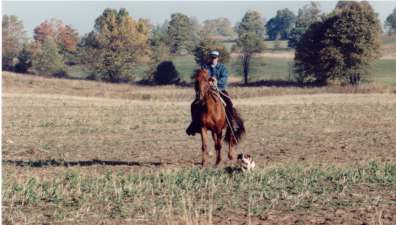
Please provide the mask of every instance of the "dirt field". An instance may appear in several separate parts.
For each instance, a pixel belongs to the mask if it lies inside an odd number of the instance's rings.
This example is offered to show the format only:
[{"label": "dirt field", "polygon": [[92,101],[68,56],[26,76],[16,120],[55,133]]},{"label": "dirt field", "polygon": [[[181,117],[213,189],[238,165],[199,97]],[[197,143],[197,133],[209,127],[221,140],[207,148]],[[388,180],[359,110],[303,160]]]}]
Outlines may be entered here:
[{"label": "dirt field", "polygon": [[[107,224],[337,224],[395,224],[396,218],[396,96],[391,89],[376,86],[362,87],[358,89],[324,88],[320,89],[249,87],[234,87],[230,90],[245,121],[247,136],[236,150],[252,153],[258,168],[253,174],[229,176],[222,170],[235,165],[227,160],[224,152],[224,165],[218,169],[201,170],[199,164],[201,157],[199,136],[189,137],[184,133],[190,119],[189,107],[193,94],[192,88],[170,87],[147,87],[127,85],[114,85],[95,82],[49,79],[3,73],[3,124],[3,223],[34,224],[38,223],[85,224],[97,224],[100,220]],[[138,197],[134,198],[126,193],[123,185],[137,186]],[[118,187],[123,194],[115,204],[110,197],[118,198]],[[95,202],[95,196],[102,196],[106,200]],[[209,197],[210,193],[219,193],[220,198]],[[85,192],[84,185],[97,187]],[[171,185],[167,186],[162,179],[170,179]],[[249,205],[242,203],[248,198]],[[192,180],[196,176],[199,182]],[[210,150],[214,153],[212,144]]]}]

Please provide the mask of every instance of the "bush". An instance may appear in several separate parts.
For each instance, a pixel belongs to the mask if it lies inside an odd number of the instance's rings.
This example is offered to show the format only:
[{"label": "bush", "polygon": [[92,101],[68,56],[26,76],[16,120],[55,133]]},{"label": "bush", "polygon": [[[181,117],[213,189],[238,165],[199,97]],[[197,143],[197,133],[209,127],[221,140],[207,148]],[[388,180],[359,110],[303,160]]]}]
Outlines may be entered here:
[{"label": "bush", "polygon": [[18,57],[18,62],[15,66],[15,71],[19,73],[26,73],[28,70],[32,65],[32,52],[29,51],[25,46],[19,54]]},{"label": "bush", "polygon": [[52,76],[59,78],[66,78],[68,77],[68,73],[64,70],[59,70],[57,71],[53,73],[52,72]]},{"label": "bush", "polygon": [[158,65],[156,70],[154,73],[154,79],[155,83],[162,85],[169,84],[174,84],[179,82],[180,81],[179,72],[177,71],[175,66],[172,61],[163,61]]}]

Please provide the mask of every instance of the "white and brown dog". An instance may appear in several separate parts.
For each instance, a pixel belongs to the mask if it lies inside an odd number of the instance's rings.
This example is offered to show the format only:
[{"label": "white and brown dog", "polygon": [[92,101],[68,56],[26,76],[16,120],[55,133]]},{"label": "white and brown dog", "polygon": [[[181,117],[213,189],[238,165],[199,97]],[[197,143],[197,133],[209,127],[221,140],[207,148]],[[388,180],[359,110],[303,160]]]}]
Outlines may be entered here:
[{"label": "white and brown dog", "polygon": [[248,172],[254,169],[255,165],[255,163],[252,158],[251,155],[242,153],[237,156],[237,161],[240,167],[243,172]]}]

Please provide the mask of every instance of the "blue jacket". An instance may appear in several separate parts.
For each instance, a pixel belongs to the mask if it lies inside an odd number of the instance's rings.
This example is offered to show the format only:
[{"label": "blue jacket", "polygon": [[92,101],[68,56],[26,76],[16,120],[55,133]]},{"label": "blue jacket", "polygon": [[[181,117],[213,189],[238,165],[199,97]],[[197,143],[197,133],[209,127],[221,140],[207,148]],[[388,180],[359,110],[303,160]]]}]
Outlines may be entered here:
[{"label": "blue jacket", "polygon": [[202,65],[203,70],[204,69],[207,69],[210,76],[212,77],[214,76],[217,80],[218,88],[221,90],[225,90],[227,86],[228,72],[224,64],[220,63],[219,63],[214,67],[210,66],[212,65],[206,64]]}]

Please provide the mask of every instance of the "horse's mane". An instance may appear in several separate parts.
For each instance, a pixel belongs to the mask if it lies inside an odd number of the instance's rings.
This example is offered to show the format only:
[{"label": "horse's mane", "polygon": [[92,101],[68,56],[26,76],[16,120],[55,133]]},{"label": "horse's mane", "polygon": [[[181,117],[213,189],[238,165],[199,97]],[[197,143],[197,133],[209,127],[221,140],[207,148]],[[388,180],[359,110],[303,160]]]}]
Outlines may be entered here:
[{"label": "horse's mane", "polygon": [[207,69],[199,68],[194,70],[192,78],[195,80],[197,80],[198,76],[199,75],[203,73],[207,76],[206,77],[208,76],[208,72]]}]

